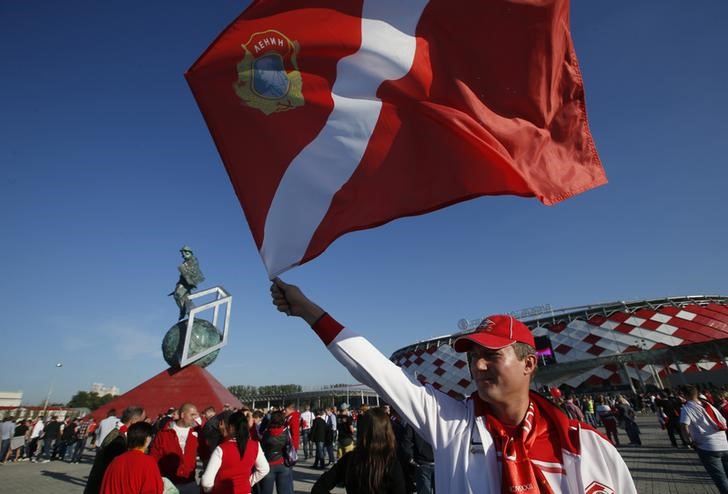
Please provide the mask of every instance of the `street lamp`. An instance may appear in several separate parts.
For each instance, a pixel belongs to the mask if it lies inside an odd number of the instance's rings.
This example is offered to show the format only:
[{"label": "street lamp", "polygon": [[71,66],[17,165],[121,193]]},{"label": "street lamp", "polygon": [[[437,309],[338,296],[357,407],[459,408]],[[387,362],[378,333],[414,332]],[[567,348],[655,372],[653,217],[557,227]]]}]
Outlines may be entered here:
[{"label": "street lamp", "polygon": [[[54,372],[51,380],[46,398],[44,404],[43,411],[43,415],[45,419],[46,412],[50,397],[51,397],[53,386],[57,375],[58,374]],[[60,368],[63,366],[62,362],[57,362],[55,365],[56,368]]]}]

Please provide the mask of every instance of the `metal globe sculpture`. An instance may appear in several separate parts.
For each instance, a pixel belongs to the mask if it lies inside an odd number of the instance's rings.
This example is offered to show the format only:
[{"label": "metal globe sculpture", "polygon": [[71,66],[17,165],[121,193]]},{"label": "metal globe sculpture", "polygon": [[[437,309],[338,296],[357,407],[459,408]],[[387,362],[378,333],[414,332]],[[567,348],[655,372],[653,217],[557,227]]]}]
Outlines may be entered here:
[{"label": "metal globe sculpture", "polygon": [[[179,322],[170,328],[165,335],[162,342],[162,348],[163,356],[168,365],[174,368],[179,368],[183,350],[188,321],[184,320]],[[221,342],[222,336],[213,324],[203,319],[196,319],[193,321],[190,343],[189,354],[193,357],[197,354]],[[192,363],[204,368],[212,363],[217,357],[219,350],[217,350]]]}]

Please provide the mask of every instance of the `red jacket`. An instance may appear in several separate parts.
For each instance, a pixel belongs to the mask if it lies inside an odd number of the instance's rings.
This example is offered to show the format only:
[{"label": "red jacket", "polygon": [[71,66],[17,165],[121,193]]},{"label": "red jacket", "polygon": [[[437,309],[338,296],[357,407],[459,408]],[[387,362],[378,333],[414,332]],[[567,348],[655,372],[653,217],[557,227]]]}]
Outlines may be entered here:
[{"label": "red jacket", "polygon": [[256,440],[248,439],[243,459],[241,459],[236,440],[229,440],[219,445],[222,451],[222,463],[215,478],[214,484],[211,494],[219,494],[250,493],[252,489],[250,483],[251,473],[255,466],[255,462],[258,454],[259,444]]},{"label": "red jacket", "polygon": [[289,428],[291,435],[291,441],[296,451],[299,447],[300,441],[300,423],[301,419],[300,412],[294,410],[286,419],[286,424]]},{"label": "red jacket", "polygon": [[195,473],[198,450],[198,427],[193,427],[189,429],[184,452],[181,450],[177,434],[173,428],[169,427],[159,431],[150,447],[150,455],[156,459],[162,476],[167,478],[175,484],[182,484],[195,481]]}]

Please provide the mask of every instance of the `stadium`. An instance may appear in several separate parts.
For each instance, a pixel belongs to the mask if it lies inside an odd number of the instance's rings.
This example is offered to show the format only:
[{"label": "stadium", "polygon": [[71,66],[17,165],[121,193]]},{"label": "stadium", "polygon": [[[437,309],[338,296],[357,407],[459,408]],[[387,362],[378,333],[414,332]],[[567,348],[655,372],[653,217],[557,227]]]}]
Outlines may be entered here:
[{"label": "stadium", "polygon": [[[728,351],[728,297],[718,296],[694,295],[635,301],[623,301],[554,310],[547,306],[534,311],[513,315],[519,318],[531,328],[536,340],[539,367],[535,383],[536,387],[553,386],[573,390],[658,389],[692,383],[728,384],[726,358]],[[392,354],[391,360],[413,377],[457,398],[470,395],[474,391],[464,355],[454,351],[451,344],[458,336],[474,331],[483,319],[460,320],[460,332],[419,342],[400,349]]]}]

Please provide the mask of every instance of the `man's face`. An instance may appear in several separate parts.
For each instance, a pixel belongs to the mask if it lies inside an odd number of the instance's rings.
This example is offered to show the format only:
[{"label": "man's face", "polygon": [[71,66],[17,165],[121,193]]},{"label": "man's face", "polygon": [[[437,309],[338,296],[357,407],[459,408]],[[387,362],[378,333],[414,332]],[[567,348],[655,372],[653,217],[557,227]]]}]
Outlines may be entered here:
[{"label": "man's face", "polygon": [[535,365],[535,358],[526,357],[523,361],[517,358],[512,345],[498,350],[489,349],[474,345],[468,353],[471,374],[475,383],[479,397],[487,403],[505,403],[516,397],[528,392],[531,374]]},{"label": "man's face", "polygon": [[181,250],[183,251],[180,251],[182,256],[185,261],[191,258],[192,256],[192,252],[185,250]]},{"label": "man's face", "polygon": [[186,410],[180,412],[180,416],[179,420],[178,425],[182,427],[190,427],[195,424],[195,420],[199,415],[198,411],[195,406],[187,408]]}]

